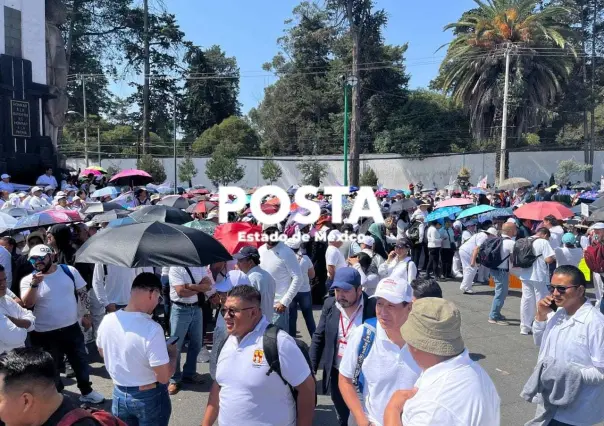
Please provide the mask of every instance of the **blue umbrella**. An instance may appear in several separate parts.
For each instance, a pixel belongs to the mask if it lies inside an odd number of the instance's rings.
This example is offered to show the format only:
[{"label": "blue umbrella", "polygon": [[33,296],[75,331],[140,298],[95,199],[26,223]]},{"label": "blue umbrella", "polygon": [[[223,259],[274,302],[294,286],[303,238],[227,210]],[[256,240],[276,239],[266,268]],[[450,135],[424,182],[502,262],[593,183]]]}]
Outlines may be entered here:
[{"label": "blue umbrella", "polygon": [[94,191],[91,195],[92,198],[98,198],[106,196],[110,196],[111,198],[115,198],[120,192],[116,187],[112,186],[107,186],[107,187]]},{"label": "blue umbrella", "polygon": [[355,186],[350,186],[349,191],[352,192],[357,192],[359,189],[359,187]]},{"label": "blue umbrella", "polygon": [[557,192],[557,195],[567,195],[572,196],[576,194],[577,192],[577,191],[565,189],[566,190],[561,190]]},{"label": "blue umbrella", "polygon": [[458,213],[462,210],[460,209],[462,208],[455,206],[451,207],[447,207],[435,210],[435,211],[427,215],[426,220],[427,221],[434,221],[439,219],[443,219],[449,217]]},{"label": "blue umbrella", "polygon": [[512,208],[497,208],[495,209],[479,215],[479,222],[483,222],[487,220],[492,220],[492,219],[500,217],[513,216],[513,212]]},{"label": "blue umbrella", "polygon": [[473,194],[479,194],[486,195],[487,193],[486,191],[481,188],[477,187],[474,187],[470,189],[469,192]]},{"label": "blue umbrella", "polygon": [[480,214],[495,210],[495,208],[491,206],[487,205],[479,205],[467,209],[461,212],[457,217],[457,219],[460,219]]},{"label": "blue umbrella", "polygon": [[588,191],[590,192],[585,192],[581,194],[580,194],[579,198],[582,199],[587,200],[591,200],[593,201],[598,198],[598,192],[596,191]]},{"label": "blue umbrella", "polygon": [[129,217],[123,217],[125,218],[121,218],[113,220],[108,223],[108,227],[110,228],[114,228],[132,224],[137,223],[133,218]]}]

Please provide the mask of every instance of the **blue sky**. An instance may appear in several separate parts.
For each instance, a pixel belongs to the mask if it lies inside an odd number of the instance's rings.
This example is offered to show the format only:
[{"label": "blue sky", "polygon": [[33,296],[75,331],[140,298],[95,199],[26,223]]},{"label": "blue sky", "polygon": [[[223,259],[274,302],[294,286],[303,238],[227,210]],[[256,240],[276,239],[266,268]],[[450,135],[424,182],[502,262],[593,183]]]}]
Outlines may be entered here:
[{"label": "blue sky", "polygon": [[[291,17],[291,11],[301,1],[297,0],[166,0],[165,4],[170,12],[176,14],[179,23],[187,38],[199,46],[208,47],[216,43],[230,56],[236,56],[242,75],[240,86],[240,101],[243,105],[242,112],[246,113],[261,101],[265,87],[275,81],[275,77],[269,77],[260,69],[263,63],[271,60],[278,51],[277,40],[283,33],[285,20]],[[410,43],[407,55],[407,70],[411,77],[411,88],[426,87],[436,75],[445,50],[435,51],[442,45],[450,41],[451,33],[442,30],[445,25],[458,19],[464,11],[472,8],[476,4],[471,0],[433,0],[426,2],[419,0],[375,0],[376,7],[385,9],[390,17],[385,33],[386,42],[392,44]],[[117,91],[126,90],[126,83],[118,83]]]}]

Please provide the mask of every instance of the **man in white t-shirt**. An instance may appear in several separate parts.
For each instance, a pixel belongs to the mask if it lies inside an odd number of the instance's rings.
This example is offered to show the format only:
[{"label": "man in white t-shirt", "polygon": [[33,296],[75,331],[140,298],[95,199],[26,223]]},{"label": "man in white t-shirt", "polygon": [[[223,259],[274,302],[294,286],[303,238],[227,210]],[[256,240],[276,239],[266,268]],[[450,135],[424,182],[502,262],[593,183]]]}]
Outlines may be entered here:
[{"label": "man in white t-shirt", "polygon": [[[413,291],[410,285],[401,277],[387,278],[380,281],[372,298],[376,298],[376,319],[369,320],[362,326],[356,328],[351,334],[339,368],[339,389],[358,426],[372,424],[376,426],[384,425],[383,415],[387,404],[395,391],[401,389],[412,389],[420,374],[421,370],[412,357],[400,331],[412,308]],[[363,350],[362,341],[373,336],[373,340],[368,349]],[[363,395],[360,401],[358,394]]]},{"label": "man in white t-shirt", "polygon": [[535,313],[537,302],[548,295],[547,287],[550,282],[550,277],[549,264],[555,263],[555,253],[548,241],[550,237],[550,233],[548,229],[544,228],[540,228],[534,237],[531,237],[533,254],[537,257],[531,267],[521,269],[519,276],[522,283],[522,292],[520,312],[520,333],[524,335],[530,334]]},{"label": "man in white t-shirt", "polygon": [[53,175],[53,170],[51,167],[47,168],[45,174],[41,175],[36,181],[36,185],[43,186],[54,186],[52,187],[57,188],[59,187],[55,177]]},{"label": "man in white t-shirt", "polygon": [[385,409],[384,423],[388,425],[421,426],[443,425],[450,426],[500,426],[500,398],[491,379],[478,363],[471,360],[461,335],[461,315],[454,303],[438,298],[423,298],[413,302],[413,308],[401,330],[402,337],[406,342],[413,358],[423,371],[413,389],[396,391]]},{"label": "man in white t-shirt", "polygon": [[291,336],[295,337],[297,332],[298,305],[301,311],[310,336],[312,336],[316,328],[316,326],[313,314],[310,281],[316,276],[312,262],[309,257],[301,253],[300,249],[301,245],[301,238],[295,238],[287,240],[286,245],[292,249],[296,255],[300,265],[302,283],[299,290],[289,307],[289,332]]},{"label": "man in white t-shirt", "polygon": [[503,261],[498,267],[490,270],[490,274],[493,278],[495,285],[495,292],[489,317],[488,322],[493,324],[502,325],[509,325],[505,318],[501,315],[501,311],[508,293],[509,287],[509,274],[510,264],[509,259],[514,247],[517,228],[514,223],[507,222],[503,224],[501,233],[502,241],[500,256]]},{"label": "man in white t-shirt", "polygon": [[39,186],[34,186],[31,190],[31,197],[27,204],[29,209],[34,210],[38,210],[50,207],[50,203],[48,203],[45,199],[41,197],[42,195],[42,188],[38,187]]},{"label": "man in white t-shirt", "polygon": [[[311,426],[315,409],[315,382],[304,356],[291,336],[281,330],[277,331],[276,341],[282,379],[274,370],[269,374],[266,345],[268,340],[264,337],[269,323],[262,313],[260,307],[260,294],[253,286],[243,285],[233,288],[227,298],[223,310],[229,336],[220,352],[217,366],[216,379],[212,386],[202,426],[210,426],[214,424],[255,426],[268,425],[291,426]],[[295,401],[289,385],[296,389],[297,397]]]},{"label": "man in white t-shirt", "polygon": [[459,252],[463,268],[463,278],[459,289],[465,294],[473,294],[472,285],[478,269],[478,265],[476,263],[478,252],[482,244],[490,237],[498,237],[497,230],[492,227],[485,231],[481,231],[473,235],[460,247]]},{"label": "man in white t-shirt", "polygon": [[[301,283],[301,275],[298,260],[292,250],[282,242],[276,241],[269,241],[258,249],[260,257],[260,266],[272,276],[276,283],[275,291],[274,310],[272,314],[265,312],[263,313],[271,323],[277,325],[283,330],[289,331],[289,317],[288,308],[296,294],[298,293]],[[279,228],[275,225],[263,225],[263,231],[266,236],[273,236],[273,238],[279,235]]]},{"label": "man in white t-shirt", "polygon": [[9,284],[2,266],[0,264],[0,355],[13,349],[24,346],[28,331],[33,331],[35,323],[35,318],[32,312],[24,309],[15,302],[9,293]]},{"label": "man in white t-shirt", "polygon": [[326,288],[330,288],[337,270],[347,266],[346,260],[338,249],[342,244],[341,238],[342,236],[341,232],[337,230],[331,230],[328,235],[328,245],[325,256],[327,271],[327,275]]},{"label": "man in white t-shirt", "polygon": [[0,182],[0,191],[6,191],[9,193],[13,193],[15,189],[13,184],[11,183],[10,182],[10,175],[6,174],[2,174],[0,177],[1,181]]},{"label": "man in white t-shirt", "polygon": [[[211,291],[212,285],[211,279],[207,275],[207,269],[203,267],[171,267],[169,273],[170,297],[172,306],[170,320],[171,336],[180,338],[176,344],[178,351],[178,356],[175,373],[171,379],[168,389],[170,395],[178,394],[181,387],[181,382],[196,383],[203,383],[203,377],[196,372],[197,358],[202,348],[203,319],[198,296],[205,297],[204,293]],[[188,334],[189,338],[186,361],[181,372],[180,363],[180,356],[185,339]]]},{"label": "man in white t-shirt", "polygon": [[86,329],[91,327],[90,305],[85,281],[77,270],[71,266],[54,264],[52,260],[53,252],[50,247],[41,244],[29,249],[28,258],[36,273],[25,275],[20,284],[22,301],[27,308],[32,309],[36,318],[35,331],[30,334],[32,345],[40,347],[52,355],[57,368],[55,381],[59,392],[64,388],[58,372],[59,365],[65,354],[75,373],[78,387],[82,394],[80,402],[100,404],[104,399],[102,395],[92,389],[89,374],[89,368],[83,335],[78,319],[81,315],[79,311],[83,311],[82,326]]},{"label": "man in white t-shirt", "polygon": [[167,426],[171,415],[171,404],[167,386],[176,368],[177,350],[175,343],[167,346],[162,327],[150,318],[159,301],[162,287],[160,279],[152,273],[145,272],[137,276],[131,284],[131,296],[128,304],[124,309],[108,314],[103,321],[97,333],[97,345],[100,355],[104,358],[105,366],[114,384],[112,413],[128,424]]}]

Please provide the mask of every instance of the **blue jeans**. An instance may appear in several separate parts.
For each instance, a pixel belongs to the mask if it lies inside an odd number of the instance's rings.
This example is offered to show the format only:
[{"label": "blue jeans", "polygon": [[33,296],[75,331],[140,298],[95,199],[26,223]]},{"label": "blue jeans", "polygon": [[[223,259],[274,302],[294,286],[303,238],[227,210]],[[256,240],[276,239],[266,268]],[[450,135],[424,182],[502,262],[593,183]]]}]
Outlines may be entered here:
[{"label": "blue jeans", "polygon": [[311,337],[314,333],[316,326],[313,314],[311,292],[298,292],[287,309],[289,309],[289,334],[294,337],[296,336],[296,329],[298,313],[298,305],[300,306],[307,328]]},{"label": "blue jeans", "polygon": [[128,426],[168,426],[172,410],[171,403],[166,385],[158,384],[156,388],[144,391],[140,391],[138,387],[130,387],[114,386],[112,406],[112,414],[128,424]]},{"label": "blue jeans", "polygon": [[501,310],[504,304],[506,296],[507,296],[509,287],[509,271],[496,269],[491,269],[490,272],[494,280],[495,286],[495,293],[490,313],[489,318],[494,320],[498,320],[502,319],[501,314]]},{"label": "blue jeans", "polygon": [[289,308],[285,308],[287,309],[282,313],[278,313],[274,310],[271,322],[274,325],[287,332],[289,329],[288,325],[289,319]]},{"label": "blue jeans", "polygon": [[603,297],[600,304],[600,311],[603,315],[604,313],[604,297]]},{"label": "blue jeans", "polygon": [[[170,381],[172,383],[179,383],[183,377],[192,377],[196,372],[197,358],[202,347],[202,325],[203,321],[200,307],[196,305],[192,306],[181,306],[175,303],[172,303],[170,322],[171,330],[171,335],[180,337],[177,343],[178,351],[176,370]],[[181,352],[187,333],[189,336],[189,340],[186,361],[181,373]]]}]

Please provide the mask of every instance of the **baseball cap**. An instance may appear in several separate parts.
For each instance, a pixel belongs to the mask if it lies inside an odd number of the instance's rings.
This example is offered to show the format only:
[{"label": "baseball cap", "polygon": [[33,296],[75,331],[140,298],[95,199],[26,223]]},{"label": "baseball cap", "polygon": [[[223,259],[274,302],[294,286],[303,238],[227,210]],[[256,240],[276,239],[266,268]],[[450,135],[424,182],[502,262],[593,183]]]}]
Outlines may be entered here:
[{"label": "baseball cap", "polygon": [[34,193],[38,191],[42,191],[42,188],[38,186],[34,186],[31,190],[32,193]]},{"label": "baseball cap", "polygon": [[213,219],[218,217],[218,213],[214,210],[207,215],[206,219],[209,220]]},{"label": "baseball cap", "polygon": [[258,252],[257,248],[250,246],[245,246],[240,249],[238,253],[234,254],[233,257],[234,259],[239,260],[245,259],[254,256],[259,256],[259,252]]},{"label": "baseball cap", "polygon": [[10,175],[6,174],[2,174],[0,177],[0,179],[5,179],[10,178]]},{"label": "baseball cap", "polygon": [[336,230],[333,230],[329,232],[328,237],[328,242],[336,242],[341,240],[342,234],[340,231]]},{"label": "baseball cap", "polygon": [[43,257],[47,255],[52,254],[53,252],[51,248],[45,245],[41,244],[40,244],[30,248],[28,255],[28,259],[30,259],[33,257]]},{"label": "baseball cap", "polygon": [[49,185],[45,187],[44,190],[45,191],[53,190],[53,191],[57,188],[53,187],[55,186]]},{"label": "baseball cap", "polygon": [[598,222],[594,224],[590,227],[590,229],[595,230],[600,230],[604,229],[604,223],[600,222]]},{"label": "baseball cap", "polygon": [[217,292],[226,293],[230,291],[234,287],[242,285],[251,285],[250,281],[246,274],[239,270],[233,270],[228,272],[225,278],[220,282],[215,285],[215,289]]},{"label": "baseball cap", "polygon": [[344,267],[337,270],[332,284],[330,289],[338,288],[344,290],[350,290],[355,289],[361,286],[361,277],[358,271],[351,267]]},{"label": "baseball cap", "polygon": [[567,232],[562,236],[562,240],[561,240],[563,244],[569,244],[573,245],[576,244],[576,238],[574,234],[569,232]]},{"label": "baseball cap", "polygon": [[375,239],[371,236],[370,236],[364,235],[366,236],[363,236],[360,242],[360,243],[370,247],[373,247],[375,243]]},{"label": "baseball cap", "polygon": [[277,224],[262,224],[262,231],[265,231],[271,229],[275,229],[279,231],[281,230],[279,225]]},{"label": "baseball cap", "polygon": [[59,191],[55,196],[54,198],[58,200],[59,199],[68,197],[67,196],[67,194],[65,192],[61,191]]},{"label": "baseball cap", "polygon": [[301,245],[301,239],[299,238],[289,238],[284,244],[294,250],[296,250],[300,249]]},{"label": "baseball cap", "polygon": [[393,304],[399,304],[405,302],[412,302],[413,298],[413,291],[411,286],[405,279],[397,277],[397,278],[388,277],[381,280],[377,285],[375,293],[369,298],[382,298]]},{"label": "baseball cap", "polygon": [[494,227],[489,227],[486,232],[491,235],[496,237],[498,236],[498,232],[496,228]]}]

